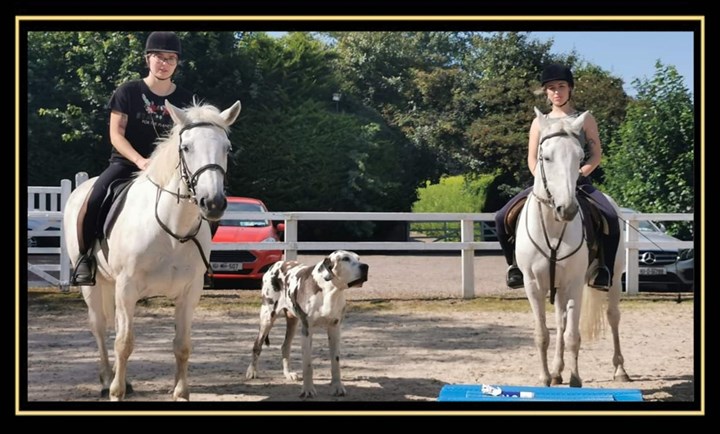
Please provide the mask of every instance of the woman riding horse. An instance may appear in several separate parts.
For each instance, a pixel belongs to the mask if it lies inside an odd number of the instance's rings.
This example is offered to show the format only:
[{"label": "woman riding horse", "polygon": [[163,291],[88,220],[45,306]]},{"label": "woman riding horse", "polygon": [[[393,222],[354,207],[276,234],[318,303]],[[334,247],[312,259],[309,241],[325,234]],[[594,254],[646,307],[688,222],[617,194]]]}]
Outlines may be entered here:
[{"label": "woman riding horse", "polygon": [[[600,231],[601,253],[599,257],[599,265],[590,283],[591,286],[602,289],[608,289],[612,283],[612,271],[620,236],[618,217],[613,207],[602,193],[591,184],[590,175],[600,165],[602,150],[596,120],[588,113],[584,122],[582,131],[579,138],[581,145],[585,151],[585,156],[579,168],[580,176],[578,183],[580,193],[590,198],[608,223],[608,233]],[[552,111],[544,116],[549,123],[576,118],[580,115],[571,101],[574,82],[573,74],[566,65],[552,64],[544,68],[541,77],[541,85],[552,107]],[[517,195],[496,213],[495,219],[498,238],[509,266],[507,273],[507,285],[512,288],[519,288],[523,286],[523,274],[516,265],[514,252],[516,246],[505,228],[505,221],[508,210],[520,201],[526,198],[532,190],[532,186]],[[538,159],[539,131],[538,119],[536,117],[530,126],[527,163],[534,176]]]},{"label": "woman riding horse", "polygon": [[124,83],[112,95],[109,104],[111,110],[109,132],[112,149],[109,166],[99,175],[87,202],[85,215],[80,233],[80,256],[77,261],[71,283],[78,286],[95,285],[95,264],[92,251],[98,232],[101,205],[112,182],[119,179],[128,179],[135,173],[146,168],[155,141],[168,132],[174,123],[163,101],[167,100],[179,108],[192,104],[192,93],[176,85],[171,79],[177,67],[181,53],[181,42],[174,32],[152,32],[146,41],[145,58],[149,71],[145,78]]}]

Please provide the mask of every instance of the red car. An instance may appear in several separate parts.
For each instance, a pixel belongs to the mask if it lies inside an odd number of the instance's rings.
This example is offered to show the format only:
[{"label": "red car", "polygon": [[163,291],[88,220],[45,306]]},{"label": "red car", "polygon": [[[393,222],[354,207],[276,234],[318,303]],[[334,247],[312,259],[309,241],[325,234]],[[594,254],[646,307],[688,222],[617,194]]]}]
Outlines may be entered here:
[{"label": "red car", "polygon": [[[212,287],[222,282],[227,283],[236,283],[252,281],[259,281],[272,264],[282,259],[283,250],[211,250],[210,260],[213,270],[213,279],[206,279],[206,287]],[[220,220],[218,228],[213,238],[213,243],[253,242],[252,243],[281,241],[280,233],[284,232],[284,223],[275,225],[269,220],[241,220],[224,218]],[[231,211],[252,212],[267,212],[267,208],[261,200],[252,198],[240,197],[227,197],[228,203],[226,213]]]}]

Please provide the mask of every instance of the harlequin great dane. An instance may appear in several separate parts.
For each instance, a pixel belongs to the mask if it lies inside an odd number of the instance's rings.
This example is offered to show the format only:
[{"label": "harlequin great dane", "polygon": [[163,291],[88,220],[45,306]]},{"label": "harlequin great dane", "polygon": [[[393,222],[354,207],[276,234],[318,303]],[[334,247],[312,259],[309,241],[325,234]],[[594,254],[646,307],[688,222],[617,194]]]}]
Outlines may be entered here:
[{"label": "harlequin great dane", "polygon": [[252,361],[246,372],[246,379],[257,378],[257,365],[263,342],[269,346],[268,334],[279,315],[286,316],[286,334],[281,348],[284,374],[287,380],[297,381],[297,374],[290,371],[289,358],[292,341],[299,321],[301,325],[302,338],[303,384],[300,397],[311,398],[317,394],[313,382],[312,353],[312,335],[317,328],[327,328],[331,361],[331,388],[334,396],[344,396],[346,392],[341,380],[339,361],[340,337],[340,327],[344,317],[346,303],[345,290],[351,287],[361,287],[368,277],[369,266],[361,261],[356,253],[339,250],[332,253],[314,266],[303,265],[295,261],[281,261],[274,264],[263,276],[262,298],[259,333],[253,345]]}]

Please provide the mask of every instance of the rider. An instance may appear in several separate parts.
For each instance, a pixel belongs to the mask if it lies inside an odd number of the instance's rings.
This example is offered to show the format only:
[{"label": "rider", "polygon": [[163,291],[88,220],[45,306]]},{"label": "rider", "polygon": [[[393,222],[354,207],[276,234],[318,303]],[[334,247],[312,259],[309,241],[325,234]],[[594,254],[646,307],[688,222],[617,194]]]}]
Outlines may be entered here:
[{"label": "rider", "polygon": [[[585,156],[581,164],[578,185],[579,193],[590,197],[605,218],[608,224],[608,234],[601,230],[600,238],[601,246],[600,263],[589,285],[605,290],[611,286],[613,268],[620,235],[618,217],[614,208],[603,194],[592,185],[589,177],[601,161],[602,152],[596,120],[589,112],[583,124],[583,132],[580,136],[580,141],[585,151]],[[581,113],[576,110],[571,100],[574,83],[573,75],[569,67],[558,64],[550,64],[541,72],[541,87],[553,108],[545,117],[551,122],[578,117]],[[530,187],[518,194],[496,213],[495,218],[498,238],[509,266],[506,280],[509,287],[518,288],[523,286],[523,275],[515,263],[514,252],[514,236],[512,241],[505,228],[505,217],[509,209],[520,200],[528,196],[533,189]],[[537,118],[532,121],[529,135],[527,163],[534,176],[536,167],[539,142],[539,123]]]},{"label": "rider", "polygon": [[100,208],[111,183],[118,179],[128,179],[135,173],[146,168],[149,162],[148,158],[153,150],[155,141],[169,131],[173,123],[164,103],[166,99],[179,108],[192,104],[193,94],[178,86],[171,79],[177,67],[181,53],[181,41],[174,32],[153,32],[147,38],[145,50],[145,62],[150,72],[142,79],[128,81],[117,88],[109,102],[110,113],[109,136],[112,147],[109,166],[99,175],[90,193],[79,239],[80,256],[77,262],[72,280],[73,285],[95,285],[95,264],[91,250],[97,237]]}]

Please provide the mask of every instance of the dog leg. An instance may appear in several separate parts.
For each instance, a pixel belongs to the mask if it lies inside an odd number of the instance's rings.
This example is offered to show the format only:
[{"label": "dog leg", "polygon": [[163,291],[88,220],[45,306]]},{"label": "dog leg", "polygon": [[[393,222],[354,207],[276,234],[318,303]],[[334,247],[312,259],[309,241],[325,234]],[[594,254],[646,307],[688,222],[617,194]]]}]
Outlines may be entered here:
[{"label": "dog leg", "polygon": [[273,306],[264,304],[261,306],[260,321],[260,327],[258,335],[253,345],[252,356],[252,360],[246,371],[246,379],[250,379],[257,378],[257,366],[259,357],[262,351],[262,345],[266,340],[273,325],[276,315],[273,315]]},{"label": "dog leg", "polygon": [[345,396],[346,392],[341,380],[340,365],[340,339],[341,331],[339,322],[336,324],[328,327],[328,336],[331,364],[331,391],[333,396]]},{"label": "dog leg", "polygon": [[298,381],[298,376],[296,372],[290,371],[290,355],[291,345],[297,328],[298,318],[288,316],[286,319],[286,325],[287,325],[285,338],[281,350],[282,354],[283,372],[286,379],[292,381]]},{"label": "dog leg", "polygon": [[303,326],[302,329],[302,348],[303,378],[303,384],[300,396],[302,398],[311,398],[316,396],[316,390],[314,386],[313,379],[312,356],[312,330]]}]

